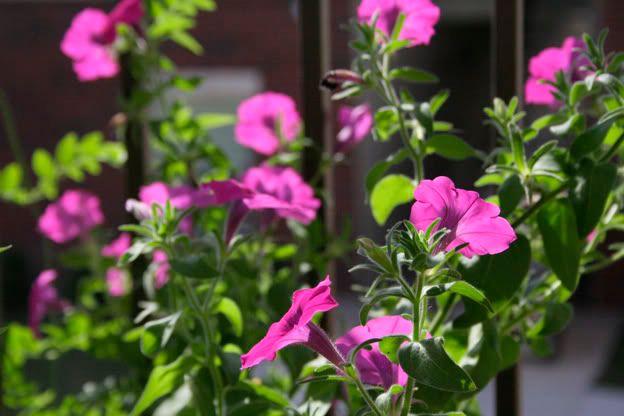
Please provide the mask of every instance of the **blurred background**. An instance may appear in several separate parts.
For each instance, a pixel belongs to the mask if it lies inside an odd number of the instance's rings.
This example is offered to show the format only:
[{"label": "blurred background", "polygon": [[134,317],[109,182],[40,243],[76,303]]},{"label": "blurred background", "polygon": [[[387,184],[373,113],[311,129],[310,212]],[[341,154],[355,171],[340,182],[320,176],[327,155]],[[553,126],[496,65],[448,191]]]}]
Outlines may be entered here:
[{"label": "blurred background", "polygon": [[[35,147],[51,149],[65,133],[101,130],[112,136],[109,120],[118,110],[118,81],[114,79],[87,83],[77,82],[69,61],[59,52],[60,41],[73,16],[86,5],[110,10],[114,0],[0,0],[0,84],[13,108],[17,129],[28,158]],[[204,47],[204,54],[197,58],[172,45],[169,54],[183,70],[206,77],[200,89],[185,98],[197,111],[235,112],[239,100],[264,90],[280,91],[301,100],[300,65],[303,52],[299,47],[297,1],[282,0],[220,0],[218,12],[200,14],[195,35]],[[624,415],[624,283],[620,264],[599,274],[585,277],[574,299],[577,314],[571,326],[554,341],[556,355],[545,361],[527,355],[523,362],[522,379],[523,415]],[[440,85],[413,88],[415,97],[426,98],[442,87],[451,89],[451,96],[440,116],[460,129],[464,138],[475,147],[486,150],[493,134],[483,123],[482,107],[491,104],[491,38],[492,0],[436,0],[443,13],[430,47],[416,47],[400,58],[440,75]],[[608,49],[624,50],[624,0],[526,0],[525,61],[546,47],[560,45],[565,36],[587,32],[596,36],[601,27],[609,27]],[[0,257],[0,324],[13,320],[25,322],[29,287],[42,268],[42,251],[35,221],[26,209],[0,203],[0,245],[12,244],[14,248]],[[367,170],[382,155],[388,154],[393,144],[367,143],[353,151],[346,166],[338,167],[336,178],[338,224],[350,219],[354,236],[365,235],[380,239],[385,231],[376,225],[365,202],[364,188],[351,183],[362,183]],[[86,187],[101,197],[108,228],[124,223],[122,175],[110,168],[101,175],[67,187]],[[332,68],[348,68],[352,56],[347,46],[350,34],[345,24],[353,17],[358,2],[350,0],[331,1],[332,40],[331,49]],[[452,162],[430,158],[426,167],[427,176],[448,175],[461,187],[471,187],[480,170],[479,161]],[[347,291],[355,279],[345,271],[356,259],[347,257],[339,267],[339,296],[349,312],[337,318],[340,329],[356,321],[357,299]],[[223,128],[217,136],[241,168],[253,162],[253,155],[235,144],[231,128]],[[0,129],[0,167],[13,160],[4,132]],[[493,415],[493,388],[487,388],[482,394],[483,415]],[[75,282],[67,278],[60,285],[70,297]],[[540,108],[528,108],[530,120],[540,115]],[[407,217],[407,208],[395,213],[391,220]]]}]

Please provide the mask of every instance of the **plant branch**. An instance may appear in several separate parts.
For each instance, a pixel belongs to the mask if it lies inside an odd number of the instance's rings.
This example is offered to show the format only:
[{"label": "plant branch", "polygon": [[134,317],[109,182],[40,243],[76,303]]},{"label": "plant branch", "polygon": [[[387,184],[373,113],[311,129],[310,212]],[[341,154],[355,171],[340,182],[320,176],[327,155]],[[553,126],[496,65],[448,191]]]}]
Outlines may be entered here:
[{"label": "plant branch", "polygon": [[566,181],[554,190],[547,194],[543,196],[532,206],[522,215],[512,223],[512,228],[517,228],[521,225],[534,214],[543,206],[548,202],[558,196],[561,192],[565,190],[570,186],[570,182]]}]

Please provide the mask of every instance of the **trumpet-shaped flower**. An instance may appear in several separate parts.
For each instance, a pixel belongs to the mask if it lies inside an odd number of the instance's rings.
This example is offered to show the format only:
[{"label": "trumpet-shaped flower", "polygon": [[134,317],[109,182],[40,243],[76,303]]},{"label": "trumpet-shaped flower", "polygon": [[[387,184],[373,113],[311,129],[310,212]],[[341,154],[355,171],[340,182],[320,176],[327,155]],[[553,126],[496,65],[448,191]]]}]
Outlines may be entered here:
[{"label": "trumpet-shaped flower", "polygon": [[164,251],[160,250],[156,250],[153,254],[153,261],[156,265],[154,276],[155,282],[155,286],[158,290],[165,285],[169,280],[169,276],[170,266],[167,255]]},{"label": "trumpet-shaped flower", "polygon": [[[374,343],[369,350],[363,349],[358,352],[355,361],[355,365],[363,382],[373,385],[380,385],[387,389],[394,384],[406,385],[408,377],[398,364],[393,363],[380,351],[378,343]],[[400,316],[385,316],[368,321],[364,326],[355,326],[336,341],[336,346],[342,355],[347,356],[358,345],[368,340],[393,335],[412,335],[413,327],[412,322]]]},{"label": "trumpet-shaped flower", "polygon": [[405,17],[403,27],[399,35],[399,40],[410,40],[410,46],[415,46],[423,44],[428,45],[435,32],[434,26],[438,23],[440,16],[440,9],[430,0],[362,0],[357,11],[359,21],[370,23],[377,12],[378,16],[376,27],[389,36],[392,32],[399,16],[402,12]]},{"label": "trumpet-shaped flower", "polygon": [[294,169],[287,167],[273,167],[264,165],[259,167],[250,168],[243,177],[243,184],[254,192],[252,196],[243,199],[244,204],[251,210],[266,209],[275,209],[276,214],[283,218],[290,218],[307,225],[316,217],[317,211],[321,204],[319,199],[315,198],[313,188],[305,182]]},{"label": "trumpet-shaped flower", "polygon": [[107,245],[104,246],[101,251],[101,255],[107,257],[112,257],[117,259],[121,257],[130,246],[132,241],[131,234],[123,232],[114,240]]},{"label": "trumpet-shaped flower", "polygon": [[480,198],[477,192],[454,188],[454,184],[449,178],[441,176],[431,180],[424,180],[419,184],[414,193],[416,201],[412,206],[410,220],[418,230],[426,230],[438,217],[441,221],[434,229],[447,228],[449,232],[440,244],[439,249],[449,251],[463,244],[468,244],[459,251],[466,256],[496,254],[506,250],[516,238],[516,234],[507,220],[499,216],[501,210],[495,205],[487,202]]},{"label": "trumpet-shaped flower", "polygon": [[110,296],[114,297],[118,297],[126,295],[129,291],[127,274],[124,270],[116,267],[109,267],[106,272],[106,281],[108,288],[108,292]]},{"label": "trumpet-shaped flower", "polygon": [[529,77],[525,85],[525,99],[527,103],[553,106],[557,104],[557,99],[553,94],[555,87],[543,82],[547,81],[554,82],[558,72],[562,71],[566,74],[576,77],[582,75],[576,68],[579,55],[578,50],[584,47],[583,43],[580,39],[573,37],[567,37],[564,41],[561,47],[554,47],[546,48],[537,55],[531,58],[529,62]]},{"label": "trumpet-shaped flower", "polygon": [[108,14],[99,9],[89,8],[83,10],[75,16],[61,43],[61,51],[73,61],[73,68],[80,81],[90,81],[102,78],[114,77],[119,71],[119,65],[117,59],[117,53],[114,49],[113,44],[116,38],[117,26],[122,23],[133,26],[138,24],[143,15],[142,0],[123,0]]},{"label": "trumpet-shaped flower", "polygon": [[238,121],[235,127],[236,140],[243,146],[251,149],[262,155],[274,155],[284,143],[294,141],[301,129],[301,119],[293,99],[285,94],[270,92],[265,92],[244,100],[239,106],[237,111]]},{"label": "trumpet-shaped flower", "polygon": [[373,123],[373,118],[369,105],[363,104],[353,107],[342,105],[338,111],[338,121],[341,127],[337,135],[336,151],[345,153],[358,144],[370,133]]},{"label": "trumpet-shaped flower", "polygon": [[271,325],[265,337],[252,347],[250,351],[241,356],[242,369],[255,366],[266,360],[271,361],[275,359],[278,351],[290,345],[297,344],[302,344],[319,353],[337,366],[341,366],[344,360],[334,345],[320,328],[311,322],[316,313],[329,311],[338,305],[331,295],[331,282],[328,276],[314,288],[297,290],[293,295],[291,307],[279,321]]},{"label": "trumpet-shaped flower", "polygon": [[57,277],[57,271],[50,269],[42,271],[32,286],[30,291],[29,300],[29,326],[37,338],[41,335],[39,328],[41,322],[48,312],[62,312],[70,308],[70,304],[66,301],[60,298],[56,289],[53,284]]},{"label": "trumpet-shaped flower", "polygon": [[99,198],[90,192],[79,190],[68,190],[56,201],[48,205],[38,221],[38,228],[41,233],[48,238],[53,241],[60,244],[65,243],[89,232],[90,230],[104,221],[104,217],[101,211]]}]

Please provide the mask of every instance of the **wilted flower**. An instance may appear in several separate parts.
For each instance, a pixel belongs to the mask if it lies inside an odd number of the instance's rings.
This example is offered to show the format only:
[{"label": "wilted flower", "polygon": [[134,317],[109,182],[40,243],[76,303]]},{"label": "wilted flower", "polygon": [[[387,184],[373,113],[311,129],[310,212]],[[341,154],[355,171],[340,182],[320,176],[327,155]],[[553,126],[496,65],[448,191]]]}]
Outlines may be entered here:
[{"label": "wilted flower", "polygon": [[265,92],[242,101],[238,108],[238,121],[235,127],[236,140],[243,146],[250,148],[262,155],[273,155],[287,142],[293,141],[301,130],[302,122],[293,99],[285,94],[273,92]]},{"label": "wilted flower", "polygon": [[320,86],[332,92],[338,92],[344,90],[348,86],[365,83],[363,79],[360,75],[353,71],[345,69],[336,69],[327,72],[321,80]]},{"label": "wilted flower", "polygon": [[373,125],[373,117],[369,105],[362,104],[354,107],[350,107],[345,105],[340,106],[338,113],[338,122],[341,127],[337,135],[336,151],[341,152],[347,152],[362,141],[370,132]]},{"label": "wilted flower", "polygon": [[323,330],[311,322],[315,314],[328,311],[338,306],[338,304],[331,295],[331,282],[328,276],[314,288],[298,290],[294,292],[291,306],[284,316],[277,322],[271,325],[265,337],[252,347],[249,352],[241,356],[242,369],[255,366],[266,360],[271,361],[275,359],[278,351],[290,345],[301,344],[317,352],[339,367],[344,363],[344,359]]},{"label": "wilted flower", "polygon": [[31,288],[29,298],[29,326],[37,338],[41,335],[39,328],[41,322],[48,312],[62,312],[70,308],[70,304],[66,301],[59,298],[57,291],[53,284],[57,277],[57,271],[50,269],[42,271]]},{"label": "wilted flower", "polygon": [[[363,349],[358,352],[355,361],[355,365],[363,382],[372,385],[380,385],[386,389],[395,384],[406,385],[408,377],[398,364],[392,363],[380,350],[377,342],[368,349]],[[363,326],[354,327],[336,341],[336,346],[343,356],[347,356],[358,345],[368,340],[393,335],[411,335],[413,330],[412,322],[400,316],[385,316],[370,320]]]},{"label": "wilted flower", "polygon": [[119,71],[119,65],[117,61],[117,54],[113,46],[116,36],[117,26],[121,23],[134,26],[138,24],[143,15],[142,0],[123,0],[108,14],[99,9],[89,8],[83,10],[75,16],[61,43],[61,50],[68,57],[73,60],[73,68],[80,81],[90,81],[102,78],[109,78],[115,76]]},{"label": "wilted flower", "polygon": [[442,220],[434,229],[447,228],[449,232],[440,244],[439,249],[449,251],[463,244],[469,243],[459,251],[468,257],[476,255],[496,254],[505,251],[516,238],[516,234],[507,220],[499,216],[501,210],[495,205],[487,202],[480,198],[478,192],[457,189],[452,181],[447,177],[442,176],[434,179],[421,181],[414,193],[416,201],[412,206],[410,220],[418,230],[425,230],[437,219]]},{"label": "wilted flower", "polygon": [[403,27],[399,35],[399,40],[410,40],[410,46],[415,46],[423,44],[427,45],[435,32],[434,26],[438,23],[440,16],[440,9],[429,0],[362,0],[357,11],[359,21],[363,22],[372,23],[373,16],[378,12],[377,28],[389,36],[392,32],[398,18],[401,13],[405,14],[405,19]]},{"label": "wilted flower", "polygon": [[68,190],[56,201],[48,205],[38,221],[38,225],[39,231],[51,240],[59,244],[67,242],[77,237],[88,233],[91,229],[104,222],[104,217],[100,209],[100,203],[99,198],[90,192],[79,190]]},{"label": "wilted flower", "polygon": [[529,62],[529,70],[530,76],[525,85],[525,99],[527,103],[553,106],[557,104],[557,100],[553,94],[556,90],[554,86],[546,83],[544,81],[556,82],[556,74],[561,71],[573,77],[580,76],[577,67],[578,62],[575,62],[580,55],[577,49],[585,48],[582,40],[574,37],[567,37],[560,48],[556,47],[546,48],[537,55],[531,58]]}]

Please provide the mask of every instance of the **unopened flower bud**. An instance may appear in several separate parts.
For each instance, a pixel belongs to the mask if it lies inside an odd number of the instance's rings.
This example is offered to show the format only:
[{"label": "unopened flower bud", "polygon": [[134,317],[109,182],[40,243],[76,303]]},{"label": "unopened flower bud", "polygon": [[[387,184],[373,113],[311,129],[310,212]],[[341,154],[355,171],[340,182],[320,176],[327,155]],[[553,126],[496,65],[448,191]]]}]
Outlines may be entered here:
[{"label": "unopened flower bud", "polygon": [[321,79],[320,86],[332,92],[340,91],[344,89],[346,85],[359,84],[363,84],[364,80],[360,75],[353,71],[344,69],[335,69],[337,70],[332,70],[325,74],[325,76]]}]

